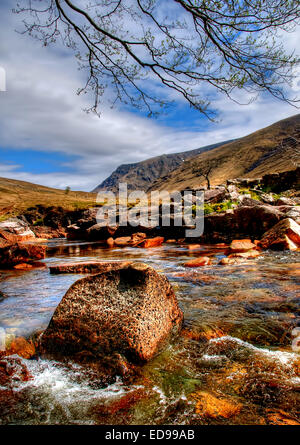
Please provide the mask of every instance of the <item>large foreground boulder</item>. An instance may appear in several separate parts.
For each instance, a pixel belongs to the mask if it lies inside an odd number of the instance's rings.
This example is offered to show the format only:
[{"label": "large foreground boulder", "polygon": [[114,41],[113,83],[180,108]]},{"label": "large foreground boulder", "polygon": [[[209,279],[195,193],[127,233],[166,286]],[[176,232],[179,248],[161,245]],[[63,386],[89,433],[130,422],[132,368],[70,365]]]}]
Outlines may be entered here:
[{"label": "large foreground boulder", "polygon": [[300,227],[292,218],[287,218],[282,220],[278,223],[272,228],[266,232],[260,242],[260,246],[265,249],[269,248],[275,250],[297,250],[300,246]]},{"label": "large foreground boulder", "polygon": [[183,316],[182,312],[179,308],[173,289],[165,276],[159,274],[151,267],[142,263],[133,263],[128,266],[117,270],[112,270],[78,280],[69,289],[58,306],[48,326],[41,339],[41,345],[42,351],[60,357],[71,357],[76,360],[88,355],[94,360],[100,360],[115,353],[122,354],[128,360],[134,363],[143,362],[152,358],[181,327]]}]

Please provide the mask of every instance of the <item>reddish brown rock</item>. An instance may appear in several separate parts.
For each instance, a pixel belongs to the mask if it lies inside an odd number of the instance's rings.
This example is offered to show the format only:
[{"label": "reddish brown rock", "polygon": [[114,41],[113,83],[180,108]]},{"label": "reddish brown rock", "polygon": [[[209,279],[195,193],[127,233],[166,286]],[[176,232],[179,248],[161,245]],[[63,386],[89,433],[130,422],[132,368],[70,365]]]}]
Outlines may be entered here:
[{"label": "reddish brown rock", "polygon": [[183,316],[182,312],[179,308],[173,289],[166,277],[157,273],[154,269],[143,263],[133,263],[127,267],[86,277],[74,283],[67,292],[58,306],[41,340],[42,351],[61,357],[68,356],[75,358],[84,355],[89,355],[95,360],[99,360],[108,355],[115,353],[121,353],[128,359],[134,362],[147,361],[153,357],[181,327]]},{"label": "reddish brown rock", "polygon": [[95,274],[109,271],[118,269],[129,266],[133,262],[127,261],[114,261],[108,262],[92,261],[88,261],[90,262],[65,263],[57,265],[49,266],[50,274],[74,273],[82,273]]},{"label": "reddish brown rock", "polygon": [[110,248],[114,247],[115,243],[114,244],[114,239],[111,237],[107,239],[106,242],[107,246]]},{"label": "reddish brown rock", "polygon": [[217,397],[214,395],[205,391],[200,391],[192,394],[193,399],[196,401],[196,405],[195,409],[196,413],[202,416],[210,418],[219,418],[219,417],[227,419],[240,413],[242,405],[233,400],[222,397]]},{"label": "reddish brown rock", "polygon": [[162,245],[164,241],[164,238],[162,237],[154,237],[156,238],[152,238],[146,239],[139,244],[139,247],[146,248],[158,247]]},{"label": "reddish brown rock", "polygon": [[9,267],[13,266],[17,264],[30,262],[35,260],[39,260],[45,258],[46,252],[46,247],[41,245],[23,243],[11,244],[7,241],[2,241],[0,244],[0,265],[5,267]]},{"label": "reddish brown rock", "polygon": [[264,249],[285,250],[295,250],[300,247],[300,226],[293,219],[287,218],[281,221],[268,231],[263,236],[260,242],[260,246]]},{"label": "reddish brown rock", "polygon": [[113,236],[116,232],[117,231],[117,227],[116,226],[112,227],[108,226],[104,226],[101,224],[95,224],[87,229],[86,231],[86,235],[87,239],[94,241],[100,240],[104,240],[108,238]]},{"label": "reddish brown rock", "polygon": [[196,250],[201,248],[201,245],[199,244],[190,244],[187,246],[189,250]]},{"label": "reddish brown rock", "polygon": [[261,254],[259,251],[255,250],[248,250],[250,251],[243,252],[239,252],[231,254],[227,257],[230,259],[231,258],[255,258],[261,255]]},{"label": "reddish brown rock", "polygon": [[21,263],[16,265],[15,264],[14,269],[21,270],[31,269],[34,267],[29,263]]},{"label": "reddish brown rock", "polygon": [[14,382],[19,381],[29,381],[32,377],[27,368],[20,358],[16,357],[9,356],[5,356],[5,353],[0,353],[0,386],[5,386],[9,388]]},{"label": "reddish brown rock", "polygon": [[239,258],[233,257],[229,256],[231,257],[222,258],[219,262],[218,264],[221,265],[232,265],[240,263],[241,259]]},{"label": "reddish brown rock", "polygon": [[210,259],[211,258],[203,256],[205,257],[201,257],[194,259],[193,259],[189,261],[184,264],[185,267],[199,267],[208,265],[212,264]]},{"label": "reddish brown rock", "polygon": [[32,231],[27,223],[20,219],[16,218],[11,218],[0,223],[0,237],[1,237],[12,243],[15,243],[31,241],[35,239],[35,235]]},{"label": "reddish brown rock", "polygon": [[54,239],[59,238],[65,238],[67,234],[65,229],[62,228],[58,229],[47,226],[35,226],[34,229],[35,236],[40,240]]},{"label": "reddish brown rock", "polygon": [[114,240],[114,246],[119,247],[127,247],[131,246],[132,242],[132,240],[131,236],[128,236],[124,237],[119,237]]},{"label": "reddish brown rock", "polygon": [[132,243],[133,245],[137,245],[141,243],[142,241],[146,239],[147,236],[146,233],[141,232],[137,232],[137,233],[132,234],[131,239],[132,239]]},{"label": "reddish brown rock", "polygon": [[229,251],[233,253],[245,252],[256,248],[256,244],[252,243],[250,239],[243,239],[241,240],[233,240],[229,247]]},{"label": "reddish brown rock", "polygon": [[23,358],[28,359],[29,359],[34,356],[36,352],[35,347],[32,341],[28,341],[24,338],[22,337],[18,337],[12,341],[10,345],[8,351],[7,349],[6,354],[11,355],[16,354]]}]

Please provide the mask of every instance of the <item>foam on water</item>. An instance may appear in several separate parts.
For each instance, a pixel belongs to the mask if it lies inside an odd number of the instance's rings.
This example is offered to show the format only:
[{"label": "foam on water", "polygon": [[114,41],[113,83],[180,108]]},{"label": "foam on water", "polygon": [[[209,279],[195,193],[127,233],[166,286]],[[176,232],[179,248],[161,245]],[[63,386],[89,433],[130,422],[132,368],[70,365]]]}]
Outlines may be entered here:
[{"label": "foam on water", "polygon": [[250,350],[256,353],[263,355],[267,358],[278,362],[283,365],[288,366],[293,364],[299,358],[299,354],[283,351],[278,351],[280,350],[275,351],[265,348],[259,348],[253,345],[238,338],[228,336],[221,337],[209,340],[210,344],[233,342]]},{"label": "foam on water", "polygon": [[37,389],[49,394],[53,398],[64,402],[64,403],[96,399],[103,399],[103,400],[120,396],[139,387],[137,386],[131,386],[130,388],[124,385],[120,378],[117,378],[116,382],[104,388],[93,387],[90,380],[81,378],[85,372],[84,368],[76,364],[67,367],[58,362],[41,359],[36,361],[22,359],[33,378],[26,382],[17,382],[14,389],[18,391],[28,388]]}]

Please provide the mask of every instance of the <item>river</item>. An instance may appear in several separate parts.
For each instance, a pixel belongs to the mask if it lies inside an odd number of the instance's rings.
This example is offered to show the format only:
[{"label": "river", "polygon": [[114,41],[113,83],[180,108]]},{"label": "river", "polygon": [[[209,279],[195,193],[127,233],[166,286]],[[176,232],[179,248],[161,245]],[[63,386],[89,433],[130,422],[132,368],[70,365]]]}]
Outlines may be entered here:
[{"label": "river", "polygon": [[[13,403],[7,403],[0,414],[1,424],[184,424],[188,425],[213,424],[292,424],[300,422],[300,365],[299,354],[292,346],[292,330],[300,324],[300,303],[299,297],[300,269],[299,252],[264,252],[260,258],[236,265],[226,266],[217,265],[218,260],[224,256],[224,251],[213,246],[203,246],[198,250],[189,251],[187,247],[166,243],[162,247],[149,249],[131,248],[113,249],[103,248],[100,244],[59,240],[48,241],[47,257],[44,262],[48,265],[70,261],[103,260],[134,260],[146,262],[167,276],[172,283],[185,318],[183,329],[179,338],[153,360],[139,369],[138,376],[129,384],[123,383],[121,378],[106,388],[101,387],[93,373],[78,364],[40,359],[22,360],[33,377],[26,382],[16,378],[10,390]],[[56,307],[71,284],[83,275],[50,275],[47,268],[37,268],[27,271],[1,270],[0,290],[6,297],[0,303],[0,327],[9,335],[29,337],[45,329]],[[201,253],[212,256],[214,265],[195,269],[184,268],[183,263]]]}]

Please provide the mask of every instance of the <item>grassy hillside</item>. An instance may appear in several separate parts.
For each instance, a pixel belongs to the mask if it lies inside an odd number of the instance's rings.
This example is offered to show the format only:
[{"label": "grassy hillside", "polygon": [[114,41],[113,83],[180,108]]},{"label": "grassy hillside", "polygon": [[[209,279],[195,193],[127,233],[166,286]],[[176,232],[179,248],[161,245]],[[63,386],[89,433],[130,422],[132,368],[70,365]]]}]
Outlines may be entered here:
[{"label": "grassy hillside", "polygon": [[200,172],[205,170],[208,164],[212,163],[214,166],[210,175],[211,185],[217,185],[223,183],[228,179],[240,177],[254,178],[263,176],[264,174],[280,172],[293,169],[295,168],[295,152],[289,143],[284,143],[287,138],[294,135],[299,139],[300,129],[300,114],[294,116],[278,122],[270,126],[230,143],[201,154],[185,161],[181,166],[170,173],[167,177],[158,179],[149,190],[178,190],[188,188],[196,188],[206,184],[205,178],[201,177]]},{"label": "grassy hillside", "polygon": [[181,165],[186,160],[194,157],[200,153],[208,151],[232,141],[226,141],[184,152],[158,156],[137,163],[121,165],[107,178],[98,186],[92,192],[97,192],[101,190],[118,191],[120,182],[127,183],[128,187],[128,190],[142,190],[146,191],[152,184],[155,180],[162,178]]},{"label": "grassy hillside", "polygon": [[70,191],[67,193],[63,190],[51,188],[27,182],[4,178],[0,178],[0,219],[4,219],[10,216],[14,216],[20,214],[27,208],[40,204],[47,206],[60,206],[68,210],[72,210],[91,207],[96,204],[96,194],[92,193]]}]

